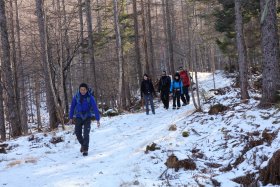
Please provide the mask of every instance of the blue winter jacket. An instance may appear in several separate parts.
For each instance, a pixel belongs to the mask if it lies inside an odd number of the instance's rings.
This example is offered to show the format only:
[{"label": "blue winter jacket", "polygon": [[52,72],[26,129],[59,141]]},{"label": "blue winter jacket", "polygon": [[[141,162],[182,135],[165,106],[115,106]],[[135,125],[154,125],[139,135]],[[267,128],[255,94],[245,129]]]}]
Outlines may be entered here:
[{"label": "blue winter jacket", "polygon": [[94,97],[89,93],[84,94],[86,95],[81,95],[79,91],[73,98],[72,101],[69,116],[70,119],[73,119],[73,117],[84,119],[89,118],[95,116],[95,118],[98,122],[100,119],[100,115]]},{"label": "blue winter jacket", "polygon": [[180,89],[181,94],[183,94],[183,89],[182,85],[183,85],[181,80],[177,81],[173,80],[170,86],[170,92],[172,92],[174,90]]}]

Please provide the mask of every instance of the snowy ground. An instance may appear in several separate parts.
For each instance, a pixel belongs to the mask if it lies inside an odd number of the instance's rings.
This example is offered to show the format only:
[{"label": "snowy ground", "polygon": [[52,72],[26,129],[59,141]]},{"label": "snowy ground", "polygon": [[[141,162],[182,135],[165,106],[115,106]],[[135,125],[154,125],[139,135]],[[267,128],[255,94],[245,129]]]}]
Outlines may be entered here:
[{"label": "snowy ground", "polygon": [[[67,126],[67,130],[49,134],[35,134],[35,140],[28,141],[28,137],[22,137],[18,139],[6,142],[10,149],[7,154],[0,154],[0,186],[14,187],[19,186],[58,187],[69,187],[76,186],[89,187],[164,186],[213,186],[218,185],[227,187],[240,186],[231,179],[251,173],[257,173],[259,168],[267,165],[267,161],[278,148],[280,140],[277,135],[280,122],[280,115],[278,110],[261,110],[256,107],[258,102],[252,99],[247,104],[241,103],[236,89],[228,87],[226,95],[215,95],[207,91],[213,88],[212,74],[202,73],[199,77],[201,86],[205,91],[205,98],[214,97],[203,104],[203,113],[194,113],[193,103],[178,110],[164,110],[161,104],[156,110],[156,115],[148,115],[144,113],[128,114],[110,118],[101,118],[101,128],[96,128],[96,123],[92,123],[91,137],[90,141],[89,156],[83,157],[79,151],[80,146],[73,134],[73,126]],[[165,162],[172,153],[180,160],[191,159],[196,163],[196,170],[185,170],[181,168],[177,173],[173,168],[167,169]],[[220,103],[230,107],[227,111],[216,115],[207,115],[210,105]],[[216,88],[222,88],[231,85],[232,80],[219,72],[216,76]],[[147,145],[151,145],[154,141],[161,150],[145,152]],[[63,136],[64,142],[53,144],[49,142],[53,136]],[[265,128],[268,134],[275,134],[275,139],[270,141],[262,137]],[[262,140],[262,144],[250,147],[246,146],[256,140]],[[177,125],[177,131],[168,131],[171,125]],[[190,135],[186,137],[181,136],[183,131],[187,131]],[[250,93],[251,96],[257,96],[257,93]]]}]

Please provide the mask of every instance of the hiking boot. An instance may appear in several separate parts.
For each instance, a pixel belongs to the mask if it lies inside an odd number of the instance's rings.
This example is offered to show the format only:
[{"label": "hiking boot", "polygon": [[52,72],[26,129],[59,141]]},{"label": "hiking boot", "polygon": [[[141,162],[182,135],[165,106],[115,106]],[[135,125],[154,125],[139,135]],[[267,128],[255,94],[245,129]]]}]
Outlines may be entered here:
[{"label": "hiking boot", "polygon": [[82,154],[84,152],[84,148],[85,147],[81,146],[80,151]]},{"label": "hiking boot", "polygon": [[83,156],[88,156],[88,148],[84,147],[83,150]]},{"label": "hiking boot", "polygon": [[84,151],[83,154],[83,156],[88,156],[88,151]]},{"label": "hiking boot", "polygon": [[180,107],[177,107],[177,109],[180,109]]},{"label": "hiking boot", "polygon": [[174,109],[176,109],[175,105],[173,108]]},{"label": "hiking boot", "polygon": [[184,103],[183,102],[182,106],[186,106],[188,104]]}]

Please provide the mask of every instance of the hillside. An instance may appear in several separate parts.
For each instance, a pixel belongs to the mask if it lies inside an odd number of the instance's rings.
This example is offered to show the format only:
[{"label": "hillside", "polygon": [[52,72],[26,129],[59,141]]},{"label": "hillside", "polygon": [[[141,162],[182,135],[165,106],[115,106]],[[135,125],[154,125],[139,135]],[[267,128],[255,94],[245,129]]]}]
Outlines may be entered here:
[{"label": "hillside", "polygon": [[[247,102],[240,102],[238,88],[232,88],[233,78],[218,71],[215,75],[216,91],[210,91],[213,87],[212,73],[199,73],[200,87],[203,94],[203,112],[196,112],[192,103],[177,110],[164,110],[161,104],[157,104],[156,115],[147,115],[143,112],[131,114],[125,114],[111,118],[105,117],[101,119],[101,128],[96,128],[96,121],[92,125],[89,153],[89,157],[83,157],[79,151],[80,146],[73,132],[73,126],[67,126],[67,130],[49,133],[39,133],[32,136],[23,137],[5,142],[7,154],[0,154],[0,185],[9,187],[20,186],[63,187],[77,186],[90,187],[163,186],[224,186],[228,187],[239,186],[241,182],[246,185],[250,184],[254,178],[258,178],[259,169],[267,165],[274,152],[278,150],[280,140],[278,136],[280,120],[279,110],[273,109],[264,110],[257,108],[259,93],[250,92],[251,99]],[[221,104],[225,106],[224,111],[212,115],[208,114],[210,107],[216,104]],[[49,142],[55,137],[62,137],[63,142],[55,143]],[[154,148],[156,150],[148,150],[147,146]],[[182,137],[183,131],[186,137]]]}]

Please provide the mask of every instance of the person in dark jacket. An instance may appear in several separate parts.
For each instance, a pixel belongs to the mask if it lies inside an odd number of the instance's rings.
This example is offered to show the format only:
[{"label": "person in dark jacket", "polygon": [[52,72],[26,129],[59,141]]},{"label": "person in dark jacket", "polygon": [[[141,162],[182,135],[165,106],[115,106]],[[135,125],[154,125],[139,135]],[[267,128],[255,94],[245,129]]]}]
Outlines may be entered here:
[{"label": "person in dark jacket", "polygon": [[148,75],[146,74],[144,74],[143,80],[141,84],[141,98],[143,98],[144,96],[146,110],[146,114],[149,115],[149,104],[151,105],[151,109],[153,114],[155,114],[155,112],[153,100],[153,93],[154,95],[156,94],[154,88],[154,87],[151,80],[150,80]]},{"label": "person in dark jacket", "polygon": [[78,140],[81,145],[80,152],[82,152],[84,156],[88,156],[89,139],[89,135],[91,127],[91,118],[94,116],[97,121],[97,127],[101,126],[100,125],[100,115],[94,98],[88,90],[89,90],[88,85],[84,83],[81,83],[79,87],[79,92],[73,97],[70,110],[69,116],[70,120],[69,123],[72,124],[73,117],[75,117],[75,133]]},{"label": "person in dark jacket", "polygon": [[173,109],[176,109],[176,102],[177,104],[177,108],[178,110],[181,106],[180,99],[180,97],[183,93],[182,85],[183,85],[181,80],[180,77],[179,73],[176,73],[170,87],[170,92],[172,93],[173,99]]},{"label": "person in dark jacket", "polygon": [[167,74],[166,76],[166,71],[163,71],[162,74],[161,79],[160,77],[158,88],[158,92],[160,92],[160,96],[162,101],[164,105],[164,108],[167,109],[169,108],[169,92],[171,81],[169,76]]}]

